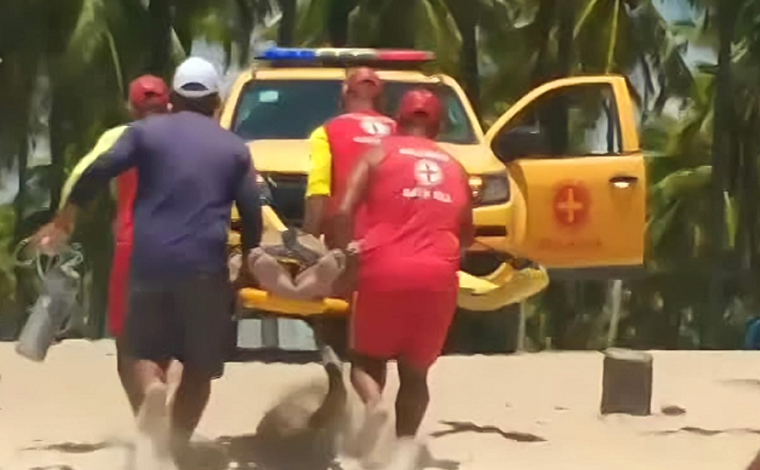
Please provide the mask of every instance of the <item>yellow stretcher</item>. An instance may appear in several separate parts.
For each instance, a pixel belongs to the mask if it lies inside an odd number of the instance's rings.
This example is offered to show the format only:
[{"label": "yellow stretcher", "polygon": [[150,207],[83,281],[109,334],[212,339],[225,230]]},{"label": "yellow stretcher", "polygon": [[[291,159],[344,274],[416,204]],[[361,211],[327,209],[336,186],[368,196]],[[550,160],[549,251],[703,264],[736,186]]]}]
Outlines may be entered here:
[{"label": "yellow stretcher", "polygon": [[[458,303],[461,308],[474,311],[492,311],[504,306],[520,302],[543,290],[548,284],[548,275],[543,268],[514,269],[511,265],[504,263],[491,274],[483,277],[477,277],[459,270],[459,280],[460,288]],[[328,298],[322,300],[308,301],[289,299],[277,296],[256,288],[242,288],[238,294],[239,305],[245,310],[257,310],[280,316],[348,315],[350,305],[342,299]],[[269,205],[262,208],[264,231],[263,240],[278,238],[287,228]],[[231,232],[229,241],[232,246],[239,246],[239,235]]]}]

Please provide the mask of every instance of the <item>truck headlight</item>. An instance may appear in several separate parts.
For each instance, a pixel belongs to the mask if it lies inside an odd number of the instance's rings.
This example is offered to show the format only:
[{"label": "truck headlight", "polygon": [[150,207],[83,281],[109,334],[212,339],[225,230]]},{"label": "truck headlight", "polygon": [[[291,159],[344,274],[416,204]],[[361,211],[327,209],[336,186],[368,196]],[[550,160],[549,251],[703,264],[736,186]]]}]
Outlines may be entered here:
[{"label": "truck headlight", "polygon": [[468,181],[472,192],[473,202],[476,206],[501,204],[508,201],[510,197],[510,188],[508,176],[506,172],[496,173],[470,176]]}]

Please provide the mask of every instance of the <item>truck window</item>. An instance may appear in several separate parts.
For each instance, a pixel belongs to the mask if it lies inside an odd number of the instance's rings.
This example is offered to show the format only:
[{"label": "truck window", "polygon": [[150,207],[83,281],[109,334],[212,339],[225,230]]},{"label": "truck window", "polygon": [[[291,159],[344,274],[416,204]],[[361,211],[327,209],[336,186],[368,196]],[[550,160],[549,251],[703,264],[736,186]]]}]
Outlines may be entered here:
[{"label": "truck window", "polygon": [[544,157],[566,157],[615,155],[622,152],[620,128],[613,90],[607,85],[589,84],[556,89],[540,97],[519,113],[500,133],[508,133],[514,130],[530,130],[543,138],[547,152],[539,154]]},{"label": "truck window", "polygon": [[[265,139],[271,140],[288,139],[307,139],[312,131],[329,119],[341,113],[340,104],[341,82],[337,80],[254,80],[244,89],[235,112],[233,131],[242,138],[249,141]],[[445,113],[442,131],[437,140],[445,143],[468,144],[477,143],[472,125],[462,103],[454,90],[446,86],[438,85],[434,89],[444,104]],[[419,85],[407,82],[386,82],[386,91],[383,101],[383,112],[390,116],[394,115],[400,99],[404,92]]]}]

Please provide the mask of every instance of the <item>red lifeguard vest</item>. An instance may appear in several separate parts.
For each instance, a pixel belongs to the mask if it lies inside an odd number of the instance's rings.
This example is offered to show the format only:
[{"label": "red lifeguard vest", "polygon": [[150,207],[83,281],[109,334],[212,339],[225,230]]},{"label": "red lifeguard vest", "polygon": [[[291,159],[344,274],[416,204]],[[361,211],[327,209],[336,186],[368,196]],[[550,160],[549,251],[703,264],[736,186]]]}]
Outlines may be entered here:
[{"label": "red lifeguard vest", "polygon": [[[344,114],[333,119],[324,125],[330,147],[332,159],[332,172],[331,177],[332,185],[326,220],[327,224],[324,231],[329,241],[331,237],[331,219],[336,214],[346,192],[348,180],[358,161],[366,152],[374,146],[379,145],[383,138],[396,132],[396,122],[390,118],[375,112],[365,112]],[[361,209],[357,213],[355,224],[355,237],[360,237],[362,233],[363,219],[363,214]]]},{"label": "red lifeguard vest", "polygon": [[457,273],[460,263],[460,234],[465,211],[469,206],[470,193],[467,187],[467,176],[460,164],[431,140],[413,136],[393,136],[384,140],[385,157],[373,171],[365,202],[365,234],[362,244],[360,271],[360,290],[363,285],[372,290],[410,290],[449,291],[458,289]]}]

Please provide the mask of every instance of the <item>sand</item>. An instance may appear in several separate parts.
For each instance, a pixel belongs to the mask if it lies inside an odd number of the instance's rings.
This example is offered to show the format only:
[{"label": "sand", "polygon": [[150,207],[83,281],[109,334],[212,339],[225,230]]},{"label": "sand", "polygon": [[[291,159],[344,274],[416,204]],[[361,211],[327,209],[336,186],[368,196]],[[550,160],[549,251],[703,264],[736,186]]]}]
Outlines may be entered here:
[{"label": "sand", "polygon": [[[430,448],[437,462],[430,468],[470,470],[493,469],[569,470],[688,469],[723,470],[744,469],[760,446],[760,352],[654,352],[653,416],[641,418],[618,415],[600,417],[598,413],[601,390],[602,354],[595,352],[484,356],[442,358],[431,373],[432,405],[423,428],[430,436]],[[33,363],[16,355],[12,343],[0,343],[0,470],[55,469],[93,470],[122,469],[133,432],[133,423],[115,372],[114,347],[112,341],[70,341],[54,346],[44,364]],[[200,469],[257,468],[250,450],[255,442],[254,429],[263,414],[288,388],[323,374],[319,365],[230,363],[225,378],[215,383],[210,406],[198,430],[199,448],[207,449],[208,462],[199,462]],[[683,407],[687,413],[674,417],[660,413],[661,407],[670,405]],[[391,380],[389,392],[395,391],[397,381]]]}]

